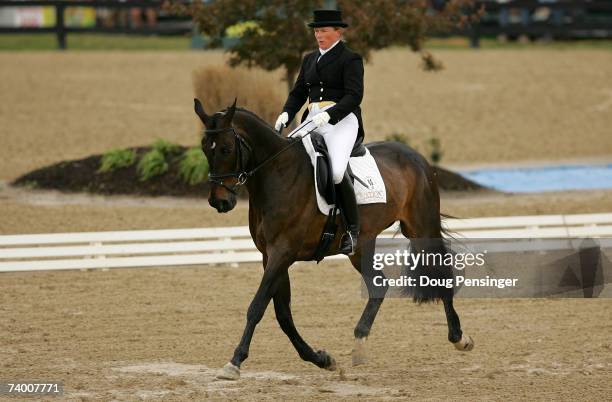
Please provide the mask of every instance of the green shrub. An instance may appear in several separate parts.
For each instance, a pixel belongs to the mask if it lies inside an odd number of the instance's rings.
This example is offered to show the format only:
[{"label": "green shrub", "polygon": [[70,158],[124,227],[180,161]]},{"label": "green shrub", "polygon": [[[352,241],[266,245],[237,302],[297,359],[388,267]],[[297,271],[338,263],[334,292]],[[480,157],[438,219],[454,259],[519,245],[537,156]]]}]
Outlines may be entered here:
[{"label": "green shrub", "polygon": [[176,155],[180,153],[182,149],[180,145],[174,144],[166,140],[162,139],[158,139],[152,144],[152,149],[159,151],[165,157]]},{"label": "green shrub", "polygon": [[110,151],[109,151],[103,155],[100,166],[98,170],[99,173],[111,172],[120,168],[130,167],[135,161],[136,157],[134,151],[129,149],[115,149]]},{"label": "green shrub", "polygon": [[190,185],[195,185],[206,180],[208,174],[209,168],[207,160],[201,148],[198,147],[194,147],[187,150],[184,154],[179,165],[179,173],[184,182],[188,183]]},{"label": "green shrub", "polygon": [[435,165],[439,163],[441,160],[444,153],[442,149],[441,143],[439,139],[435,137],[431,138],[430,138],[428,143],[430,150],[429,154],[431,162]]},{"label": "green shrub", "polygon": [[145,181],[157,176],[161,175],[168,171],[168,164],[165,159],[163,152],[158,149],[153,148],[144,155],[139,162],[137,166],[141,181]]},{"label": "green shrub", "polygon": [[23,183],[23,187],[27,188],[28,189],[34,189],[38,188],[38,182],[35,180],[28,180]]}]

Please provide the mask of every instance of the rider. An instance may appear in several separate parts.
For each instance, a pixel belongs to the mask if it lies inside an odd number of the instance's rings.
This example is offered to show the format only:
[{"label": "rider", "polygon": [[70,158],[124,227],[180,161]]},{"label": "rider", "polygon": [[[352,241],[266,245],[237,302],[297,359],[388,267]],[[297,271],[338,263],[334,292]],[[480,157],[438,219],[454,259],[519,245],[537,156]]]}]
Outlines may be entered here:
[{"label": "rider", "polygon": [[309,101],[308,108],[302,117],[302,121],[310,119],[325,140],[330,157],[337,198],[346,219],[347,233],[342,239],[339,252],[350,255],[355,253],[360,228],[358,210],[352,182],[346,171],[352,149],[363,141],[363,133],[360,106],[363,95],[363,77],[364,71],[362,57],[345,46],[341,39],[343,31],[349,25],[342,21],[342,16],[340,10],[315,10],[313,21],[307,25],[313,28],[319,49],[306,55],[303,60],[300,71],[294,86],[275,125],[278,131],[292,120],[305,102]]}]

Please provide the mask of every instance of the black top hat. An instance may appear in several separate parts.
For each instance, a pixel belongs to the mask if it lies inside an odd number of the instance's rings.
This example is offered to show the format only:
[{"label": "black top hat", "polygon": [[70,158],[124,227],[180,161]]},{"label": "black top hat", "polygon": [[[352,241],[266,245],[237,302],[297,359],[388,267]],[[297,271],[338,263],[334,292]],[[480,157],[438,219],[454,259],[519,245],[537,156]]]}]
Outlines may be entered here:
[{"label": "black top hat", "polygon": [[342,21],[342,16],[340,10],[314,10],[313,15],[313,21],[308,24],[309,27],[348,27],[348,24]]}]

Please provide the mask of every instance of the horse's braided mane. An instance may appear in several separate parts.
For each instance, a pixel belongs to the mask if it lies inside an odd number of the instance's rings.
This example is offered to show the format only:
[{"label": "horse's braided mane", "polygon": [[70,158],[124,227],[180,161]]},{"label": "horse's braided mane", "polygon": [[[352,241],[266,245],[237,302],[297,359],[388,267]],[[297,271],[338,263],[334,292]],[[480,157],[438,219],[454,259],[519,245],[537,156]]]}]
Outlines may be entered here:
[{"label": "horse's braided mane", "polygon": [[[253,123],[260,126],[259,128],[268,132],[264,135],[268,135],[272,134],[276,137],[287,142],[288,138],[277,131],[267,122],[253,112],[244,108],[236,107],[235,111],[243,113],[247,117],[253,120]],[[215,121],[219,118],[227,113],[230,107],[226,107],[226,108],[217,112],[212,115],[213,121]]]},{"label": "horse's braided mane", "polygon": [[[267,128],[274,132],[275,134],[280,135],[269,123],[253,112],[247,109],[240,107],[236,107],[236,112],[241,112],[252,118],[257,122]],[[225,109],[221,112],[225,113],[229,110],[229,107]]]}]

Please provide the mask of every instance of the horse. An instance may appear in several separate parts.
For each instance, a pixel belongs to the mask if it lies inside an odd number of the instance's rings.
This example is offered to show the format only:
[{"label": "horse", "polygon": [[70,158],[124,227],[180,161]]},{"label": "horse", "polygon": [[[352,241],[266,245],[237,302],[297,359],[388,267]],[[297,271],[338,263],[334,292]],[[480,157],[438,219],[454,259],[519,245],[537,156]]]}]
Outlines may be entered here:
[{"label": "horse", "polygon": [[[318,211],[315,195],[311,161],[299,139],[284,136],[255,114],[245,109],[236,107],[236,101],[224,110],[208,115],[199,99],[195,98],[194,109],[204,126],[201,147],[209,162],[209,204],[220,213],[227,213],[235,207],[237,201],[236,192],[243,184],[247,187],[249,206],[249,230],[257,249],[262,253],[264,271],[258,288],[248,308],[246,326],[232,357],[217,377],[236,381],[240,376],[240,366],[249,356],[249,348],[255,328],[272,299],[278,324],[291,342],[301,359],[326,370],[336,370],[336,360],[325,350],[313,350],[300,335],[294,324],[290,307],[291,291],[288,270],[294,262],[311,260],[327,217]],[[424,157],[409,147],[398,142],[374,142],[365,145],[376,160],[386,187],[387,203],[359,205],[361,231],[355,254],[348,258],[367,284],[371,284],[372,266],[376,236],[399,220],[402,235],[414,242],[424,239],[442,239],[443,230],[438,186],[432,169]],[[448,326],[448,340],[460,351],[470,351],[474,345],[473,339],[462,332],[459,317],[453,306],[453,291],[439,291],[415,288],[414,300],[420,303],[442,300]],[[366,341],[388,286],[378,290],[368,286],[369,298],[354,331],[353,365],[364,364],[367,360]],[[340,239],[336,238],[330,247],[332,255],[338,248]],[[444,251],[444,242],[437,242],[438,251]]]}]

